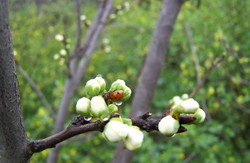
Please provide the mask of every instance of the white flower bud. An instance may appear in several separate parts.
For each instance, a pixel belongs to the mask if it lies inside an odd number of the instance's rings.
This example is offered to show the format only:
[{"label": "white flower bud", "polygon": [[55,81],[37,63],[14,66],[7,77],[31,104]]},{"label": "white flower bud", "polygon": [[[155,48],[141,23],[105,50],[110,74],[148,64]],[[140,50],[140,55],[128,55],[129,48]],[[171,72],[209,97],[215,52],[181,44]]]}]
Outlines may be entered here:
[{"label": "white flower bud", "polygon": [[101,96],[94,96],[91,100],[91,110],[90,108],[91,115],[93,115],[95,117],[105,117],[108,113],[108,108],[106,103],[103,97]]},{"label": "white flower bud", "polygon": [[115,19],[116,17],[116,15],[114,14],[110,14],[110,19]]},{"label": "white flower bud", "polygon": [[179,105],[182,101],[180,97],[178,96],[174,96],[173,99],[173,104],[175,105]]},{"label": "white flower bud", "polygon": [[205,120],[206,116],[206,113],[204,112],[205,111],[199,108],[195,113],[193,116],[195,116],[197,119],[193,122],[194,124],[201,123]]},{"label": "white flower bud", "polygon": [[124,124],[123,123],[121,119],[119,118],[112,118],[108,124],[106,125],[103,134],[104,132],[104,137],[109,141],[114,142],[118,142],[126,137],[128,133],[128,126]]},{"label": "white flower bud", "polygon": [[100,93],[104,91],[106,88],[106,83],[104,79],[100,76],[98,76],[94,79],[99,83],[100,87]]},{"label": "white flower bud", "polygon": [[61,49],[60,52],[60,53],[62,56],[66,56],[67,52],[65,49]]},{"label": "white flower bud", "polygon": [[185,93],[185,94],[182,95],[181,99],[184,100],[188,99],[189,97],[189,95]]},{"label": "white flower bud", "polygon": [[57,60],[61,57],[57,54],[56,54],[53,56],[54,60]]},{"label": "white flower bud", "polygon": [[112,83],[110,90],[112,92],[116,90],[120,90],[124,91],[126,87],[125,81],[123,80],[118,79],[117,81],[116,79],[116,81]]},{"label": "white flower bud", "polygon": [[55,34],[55,39],[58,41],[62,41],[64,39],[63,35],[57,34],[56,36]]},{"label": "white flower bud", "polygon": [[80,18],[83,22],[84,21],[87,19],[87,16],[85,15],[81,15]]},{"label": "white flower bud", "polygon": [[130,8],[130,6],[129,2],[124,2],[124,6],[126,11],[128,11]]},{"label": "white flower bud", "polygon": [[175,109],[182,101],[182,99],[178,96],[174,96],[169,102],[170,106],[171,104],[171,109]]},{"label": "white flower bud", "polygon": [[86,117],[90,116],[90,100],[88,98],[84,97],[82,98],[81,98],[77,101],[76,105],[76,109],[77,113],[83,116],[88,116]]},{"label": "white flower bud", "polygon": [[199,108],[199,105],[197,101],[196,101],[192,98],[185,100],[179,105],[178,110],[180,113],[190,114],[194,114]]},{"label": "white flower bud", "polygon": [[180,126],[179,122],[171,116],[169,115],[165,117],[161,119],[161,120],[158,125],[158,128],[161,133],[167,136],[172,136],[177,133],[178,130]]},{"label": "white flower bud", "polygon": [[111,51],[111,46],[105,46],[105,47],[104,51],[107,53],[110,53]]},{"label": "white flower bud", "polygon": [[99,83],[98,81],[94,79],[91,79],[86,83],[85,88],[85,92],[87,96],[91,97],[95,96],[99,94],[101,88]]},{"label": "white flower bud", "polygon": [[109,44],[110,42],[111,41],[107,38],[103,38],[102,42],[105,44]]},{"label": "white flower bud", "polygon": [[128,129],[128,134],[126,138],[124,140],[124,144],[126,148],[130,150],[134,150],[140,147],[143,141],[144,136],[142,132],[140,131],[138,127],[134,126],[129,126]]}]

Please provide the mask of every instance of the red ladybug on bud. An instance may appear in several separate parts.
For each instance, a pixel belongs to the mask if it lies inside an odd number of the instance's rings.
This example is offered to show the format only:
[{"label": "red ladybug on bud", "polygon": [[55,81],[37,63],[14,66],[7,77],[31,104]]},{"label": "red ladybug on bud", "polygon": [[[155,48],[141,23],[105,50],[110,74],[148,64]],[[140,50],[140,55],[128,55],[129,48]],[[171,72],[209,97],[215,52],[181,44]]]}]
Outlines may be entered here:
[{"label": "red ladybug on bud", "polygon": [[116,101],[118,101],[122,99],[124,95],[124,92],[122,90],[119,90],[112,92],[110,95],[111,100]]}]

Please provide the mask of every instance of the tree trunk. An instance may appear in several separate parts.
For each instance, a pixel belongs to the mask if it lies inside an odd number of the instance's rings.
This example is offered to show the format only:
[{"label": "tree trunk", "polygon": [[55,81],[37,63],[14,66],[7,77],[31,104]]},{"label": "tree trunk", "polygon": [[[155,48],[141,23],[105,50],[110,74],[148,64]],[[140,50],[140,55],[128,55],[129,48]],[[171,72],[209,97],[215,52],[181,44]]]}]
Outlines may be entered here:
[{"label": "tree trunk", "polygon": [[9,23],[8,8],[8,0],[1,0],[0,3],[0,162],[8,163],[21,162],[28,162],[31,155],[27,150],[26,146],[28,142],[27,136],[24,128],[21,109],[21,103],[19,93],[18,83],[17,76],[15,71],[15,67],[13,51],[12,46],[12,40]]},{"label": "tree trunk", "polygon": [[[130,113],[130,117],[136,117],[150,110],[151,103],[154,92],[160,72],[165,58],[167,49],[169,44],[170,37],[172,33],[177,16],[182,5],[184,1],[180,0],[164,0],[161,11],[159,15],[158,21],[151,42],[150,46],[142,72],[140,80],[136,90],[131,109]],[[126,163],[131,162],[134,152],[127,150],[123,150],[123,144],[124,143],[120,142],[117,147],[115,154],[112,161],[114,163]]]}]

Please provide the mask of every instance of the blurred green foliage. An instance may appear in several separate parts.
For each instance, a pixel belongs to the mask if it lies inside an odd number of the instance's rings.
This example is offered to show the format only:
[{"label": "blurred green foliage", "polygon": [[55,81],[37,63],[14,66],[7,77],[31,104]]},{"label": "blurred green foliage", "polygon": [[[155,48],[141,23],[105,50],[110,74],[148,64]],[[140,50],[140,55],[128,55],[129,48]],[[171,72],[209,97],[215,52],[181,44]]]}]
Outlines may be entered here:
[{"label": "blurred green foliage", "polygon": [[[198,1],[190,0],[184,4],[178,17],[167,53],[166,61],[162,70],[153,99],[151,113],[161,113],[165,111],[169,99],[176,95],[180,95],[184,93],[190,93],[197,85],[194,58],[190,49],[186,26],[190,26],[193,34],[194,45],[199,59],[201,78],[209,68],[212,61],[219,57],[225,51],[227,55],[221,64],[213,70],[203,88],[193,97],[204,107],[201,101],[206,101],[206,113],[211,116],[211,120],[207,119],[204,123],[197,126],[188,126],[188,132],[169,138],[163,136],[155,132],[145,134],[145,140],[141,148],[136,151],[133,162],[222,162],[250,162],[249,116],[250,108],[250,61],[249,54],[250,40],[249,21],[248,21],[250,1],[242,0],[201,1],[200,8],[196,7]],[[67,70],[64,59],[54,59],[55,54],[59,54],[60,50],[64,48],[63,44],[55,39],[55,34],[61,34],[68,38],[71,51],[74,46],[76,25],[75,3],[68,0],[43,5],[39,10],[33,1],[20,1],[10,0],[9,6],[11,27],[16,60],[42,91],[56,113],[60,102]],[[74,106],[77,99],[84,95],[83,87],[85,82],[100,73],[109,85],[118,78],[125,80],[129,86],[135,84],[139,70],[147,53],[162,1],[149,1],[130,1],[130,11],[124,11],[118,14],[111,24],[107,25],[102,33],[83,80],[76,93],[69,110],[70,114],[68,122],[76,115]],[[27,134],[30,139],[39,139],[49,136],[53,133],[53,120],[37,95],[23,77],[18,73],[22,103],[22,108]],[[91,136],[87,136],[85,140],[73,142],[64,146],[60,154],[59,162],[80,162],[84,163],[99,162],[110,162],[117,144],[106,142],[99,133]],[[82,14],[86,15],[88,20],[92,21],[98,9],[96,1],[87,0],[82,3]],[[31,162],[45,162],[49,149],[33,155]],[[129,112],[131,100],[121,107],[122,116],[126,116]],[[116,0],[114,5],[120,5],[123,0]],[[87,29],[83,26],[83,39]],[[103,43],[103,39],[109,39],[108,43]]]}]

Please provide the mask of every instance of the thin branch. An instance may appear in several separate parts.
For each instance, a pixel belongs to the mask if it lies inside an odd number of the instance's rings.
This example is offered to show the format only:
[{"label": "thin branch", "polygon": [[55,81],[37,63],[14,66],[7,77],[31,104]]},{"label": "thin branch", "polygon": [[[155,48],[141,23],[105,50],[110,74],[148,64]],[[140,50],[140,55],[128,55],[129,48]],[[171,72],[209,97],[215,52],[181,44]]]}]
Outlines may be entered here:
[{"label": "thin branch", "polygon": [[190,156],[189,156],[182,162],[187,163],[188,163],[196,156],[196,152],[192,152]]},{"label": "thin branch", "polygon": [[[78,115],[72,121],[68,127],[64,130],[56,134],[41,140],[30,141],[29,145],[28,145],[30,149],[33,153],[38,152],[40,152],[48,148],[52,148],[56,146],[56,144],[60,143],[70,138],[80,134],[92,131],[98,131],[103,132],[105,126],[109,121],[109,120],[101,122],[99,120],[95,122],[88,121],[83,118],[82,116]],[[153,114],[148,112],[143,115],[136,118],[131,119],[134,126],[138,126],[141,130],[144,130],[148,132],[153,131],[158,131],[158,124],[160,121],[160,119],[150,119],[150,117]],[[193,122],[196,118],[195,117],[186,115],[187,116],[180,116],[179,120],[180,124],[189,124]],[[182,126],[179,127],[178,133],[187,131],[187,129]],[[112,117],[116,117],[120,115],[117,113],[112,115]],[[71,139],[73,140],[68,140],[68,142],[70,142],[75,139]],[[60,145],[64,145],[66,142],[65,143]]]},{"label": "thin branch", "polygon": [[77,21],[76,32],[76,39],[75,48],[80,48],[81,40],[81,32],[82,34],[81,27],[81,0],[76,0],[76,8],[77,18],[76,16]]},{"label": "thin branch", "polygon": [[204,77],[201,82],[196,88],[190,95],[189,97],[193,97],[200,89],[204,84],[206,81],[209,75],[214,68],[224,59],[225,55],[225,53],[223,53],[220,58],[216,61],[214,61],[212,62],[210,67]]},{"label": "thin branch", "polygon": [[[230,73],[223,68],[223,67],[220,66],[218,67],[223,73],[224,74],[231,80],[234,78]],[[250,83],[250,81],[245,80],[241,78],[236,78],[237,81],[241,84],[247,85],[247,87]]]},{"label": "thin branch", "polygon": [[[197,78],[197,84],[199,85],[201,82],[200,70],[200,66],[198,57],[195,46],[194,44],[192,31],[189,25],[185,24],[185,22],[183,22],[185,27],[186,27],[187,34],[188,38],[191,51],[194,58],[195,65]],[[207,110],[207,105],[206,100],[203,93],[202,95],[201,93],[202,99],[202,106],[204,110]],[[207,114],[207,118],[210,122],[211,120],[212,119],[210,114]]]},{"label": "thin branch", "polygon": [[235,105],[236,108],[240,110],[245,112],[246,114],[250,114],[250,110],[244,106],[242,105],[237,105],[239,104]]},{"label": "thin branch", "polygon": [[200,70],[200,66],[198,57],[196,51],[193,39],[193,36],[192,31],[189,25],[186,25],[184,22],[186,29],[188,38],[190,47],[191,49],[192,54],[194,58],[195,65],[197,77],[197,81],[199,85],[201,81]]},{"label": "thin branch", "polygon": [[18,63],[16,61],[16,67],[17,69],[22,75],[28,83],[29,83],[36,93],[41,100],[42,102],[48,110],[51,116],[54,120],[56,119],[55,116],[55,114],[50,105],[41,91],[38,87],[33,81],[24,71]]}]

